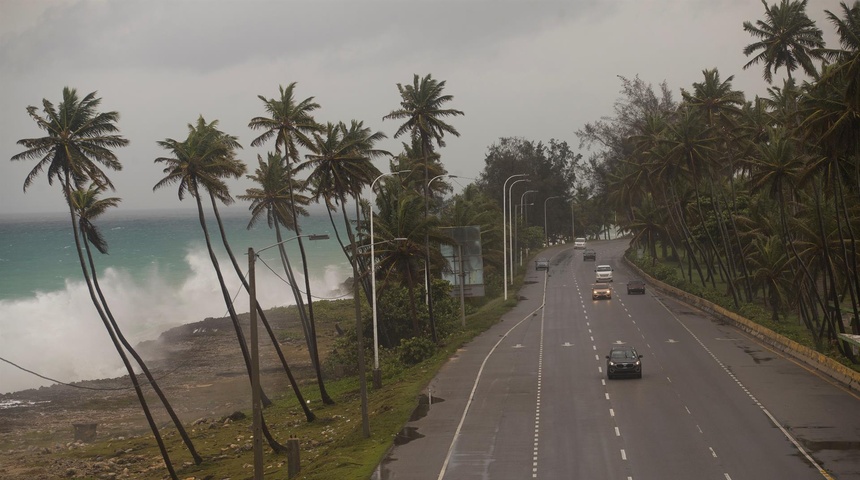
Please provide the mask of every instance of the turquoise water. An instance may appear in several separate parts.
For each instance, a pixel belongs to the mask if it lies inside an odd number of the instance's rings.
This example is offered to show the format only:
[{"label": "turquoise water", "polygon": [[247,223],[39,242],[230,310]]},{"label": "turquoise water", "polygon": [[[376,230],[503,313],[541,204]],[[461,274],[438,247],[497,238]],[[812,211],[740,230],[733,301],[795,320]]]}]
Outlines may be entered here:
[{"label": "turquoise water", "polygon": [[[49,215],[36,218],[0,216],[0,357],[35,372],[64,382],[122,374],[121,364],[85,288],[67,215]],[[135,342],[152,339],[173,326],[226,314],[226,309],[195,210],[113,212],[97,222],[109,245],[109,255],[95,253],[98,276],[112,311],[125,334]],[[324,212],[301,220],[303,234],[330,234],[330,240],[304,241],[313,294],[323,298],[344,298],[340,286],[352,271],[336,239],[328,216]],[[246,229],[249,218],[247,210],[222,211],[226,235],[244,274],[248,268],[247,248],[259,250],[276,242],[274,231],[263,222],[250,230]],[[256,267],[258,299],[265,308],[295,303],[285,282],[276,247],[262,253]],[[209,219],[209,231],[221,269],[239,312],[247,312],[249,302],[225,252],[214,219]],[[51,384],[0,361],[0,393]],[[302,260],[295,240],[286,243],[289,258],[298,275]],[[284,238],[295,237],[295,232],[281,231]]]}]

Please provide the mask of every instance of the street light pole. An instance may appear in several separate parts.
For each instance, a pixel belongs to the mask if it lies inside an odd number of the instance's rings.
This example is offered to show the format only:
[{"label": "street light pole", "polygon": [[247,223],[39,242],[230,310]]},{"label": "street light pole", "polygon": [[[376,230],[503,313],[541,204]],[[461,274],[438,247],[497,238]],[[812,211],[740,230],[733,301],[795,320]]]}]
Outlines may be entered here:
[{"label": "street light pole", "polygon": [[515,184],[524,181],[528,182],[528,179],[520,179],[513,181],[508,189],[508,205],[505,206],[508,208],[508,226],[509,230],[508,241],[508,253],[510,260],[508,264],[510,272],[509,276],[511,286],[513,283],[513,264],[514,260],[513,253],[513,231],[512,224],[514,219],[513,214],[512,190]]},{"label": "street light pole", "polygon": [[[525,208],[526,204],[524,203],[524,199],[527,194],[532,193],[536,193],[538,190],[527,190],[521,195],[520,210],[525,220],[527,220],[527,216]],[[522,255],[520,255],[520,260],[519,262],[522,266]],[[525,223],[526,229],[527,227],[527,223]],[[518,239],[518,231],[517,233],[517,241]]]},{"label": "street light pole", "polygon": [[252,446],[254,454],[254,480],[263,480],[262,424],[262,413],[259,364],[258,330],[257,319],[257,303],[255,273],[255,264],[257,256],[260,252],[299,238],[306,237],[311,241],[329,239],[328,234],[309,234],[307,235],[298,235],[261,249],[256,252],[250,247],[247,252],[249,265],[248,273],[250,306],[250,327],[249,331],[250,341],[252,396]]},{"label": "street light pole", "polygon": [[[431,332],[432,341],[436,344],[438,343],[433,306],[433,301],[431,293],[430,262],[429,231],[425,231],[425,286],[426,304],[428,308],[428,314]],[[425,222],[429,214],[429,209],[430,187],[433,181],[441,177],[457,178],[457,175],[442,174],[434,177],[427,182],[425,190]]]},{"label": "street light pole", "polygon": [[503,216],[503,268],[504,298],[506,301],[508,297],[507,286],[507,271],[508,267],[507,265],[508,261],[507,256],[507,228],[506,224],[507,214],[507,182],[514,178],[524,176],[528,176],[528,174],[516,174],[507,178],[503,184],[503,202],[502,206]]},{"label": "street light pole", "polygon": [[[372,310],[373,330],[374,352],[374,364],[372,374],[372,380],[374,388],[381,388],[381,373],[379,369],[378,340],[378,330],[376,288],[375,276],[376,272],[375,263],[375,252],[374,221],[373,206],[371,205],[371,211],[369,212],[370,220],[371,273],[372,294]],[[383,177],[403,173],[411,172],[411,170],[401,170],[396,172],[382,174],[376,177],[371,184],[370,189],[372,195],[374,192],[374,187],[377,181]]]},{"label": "street light pole", "polygon": [[548,232],[547,209],[547,201],[551,199],[560,198],[562,198],[562,196],[553,196],[546,198],[544,202],[544,210],[545,242],[545,246],[549,246]]}]

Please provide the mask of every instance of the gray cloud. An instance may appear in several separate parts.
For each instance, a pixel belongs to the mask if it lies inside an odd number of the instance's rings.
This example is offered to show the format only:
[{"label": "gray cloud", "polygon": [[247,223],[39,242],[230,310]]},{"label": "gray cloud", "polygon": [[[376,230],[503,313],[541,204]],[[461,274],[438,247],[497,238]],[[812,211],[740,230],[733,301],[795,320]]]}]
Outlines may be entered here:
[{"label": "gray cloud", "polygon": [[[368,1],[157,0],[153,1],[0,0],[0,213],[63,211],[61,195],[42,178],[26,195],[22,192],[23,179],[35,163],[7,161],[21,149],[16,140],[43,135],[25,113],[26,105],[39,105],[43,97],[57,103],[65,85],[86,93],[98,91],[104,109],[121,112],[119,126],[132,145],[116,151],[125,168],[112,175],[124,208],[176,208],[175,191],[151,191],[163,174],[153,159],[164,154],[154,143],[167,137],[184,138],[186,125],[202,114],[208,120],[219,119],[222,129],[241,138],[243,159],[253,168],[257,155],[267,151],[248,147],[255,134],[246,128],[250,118],[263,113],[256,95],[276,96],[278,86],[297,81],[299,98],[313,96],[321,105],[318,121],[364,120],[369,127],[392,135],[398,125],[381,118],[399,105],[396,83],[410,83],[414,74],[428,74],[447,82],[446,92],[454,96],[451,106],[467,113],[451,121],[462,137],[447,137],[442,159],[450,173],[473,178],[481,171],[486,147],[506,135],[545,141],[554,138],[578,145],[574,132],[584,124],[610,114],[620,86],[617,76],[638,76],[654,85],[665,80],[675,92],[700,80],[703,68],[719,68],[723,79],[735,74],[734,87],[745,91],[749,97],[766,92],[760,69],[743,70],[742,48],[752,40],[742,29],[742,21],[762,18],[762,3],[748,0],[452,1],[418,0]],[[834,44],[832,27],[824,19],[823,9],[838,10],[838,0],[811,1],[807,11]],[[389,139],[382,147],[399,152],[400,139]],[[249,185],[245,179],[230,187],[239,194]]]}]

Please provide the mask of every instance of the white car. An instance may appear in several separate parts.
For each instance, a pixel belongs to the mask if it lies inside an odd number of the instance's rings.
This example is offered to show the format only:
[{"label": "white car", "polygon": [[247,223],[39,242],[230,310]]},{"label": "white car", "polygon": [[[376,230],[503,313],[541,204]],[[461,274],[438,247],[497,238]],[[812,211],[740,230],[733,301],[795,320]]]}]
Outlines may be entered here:
[{"label": "white car", "polygon": [[599,283],[602,282],[613,282],[613,278],[612,274],[613,270],[610,265],[598,265],[595,270],[596,276],[595,282]]},{"label": "white car", "polygon": [[574,244],[574,249],[585,249],[586,245],[586,239],[581,237],[575,239]]}]

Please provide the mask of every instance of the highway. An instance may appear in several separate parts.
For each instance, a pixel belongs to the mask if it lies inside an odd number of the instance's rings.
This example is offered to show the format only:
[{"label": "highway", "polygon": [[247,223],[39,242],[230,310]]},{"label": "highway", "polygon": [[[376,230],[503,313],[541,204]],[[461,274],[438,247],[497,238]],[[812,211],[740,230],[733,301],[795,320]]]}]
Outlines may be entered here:
[{"label": "highway", "polygon": [[[625,285],[631,275],[620,259],[626,240],[588,242],[597,252],[597,262],[583,261],[581,251],[562,246],[545,251],[550,260],[549,271],[528,271],[517,308],[497,325],[459,351],[429,386],[430,410],[407,425],[408,439],[398,443],[378,468],[373,479],[665,479],[860,479],[860,397],[759,344],[739,331],[647,288],[645,295],[627,295]],[[606,355],[612,344],[633,344],[642,355],[643,379],[606,379]],[[614,266],[613,296],[608,300],[591,300],[595,265],[606,264]]]}]

